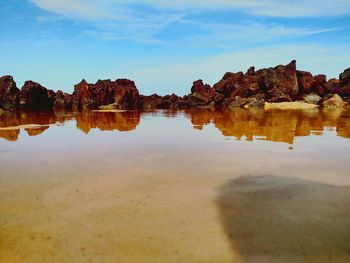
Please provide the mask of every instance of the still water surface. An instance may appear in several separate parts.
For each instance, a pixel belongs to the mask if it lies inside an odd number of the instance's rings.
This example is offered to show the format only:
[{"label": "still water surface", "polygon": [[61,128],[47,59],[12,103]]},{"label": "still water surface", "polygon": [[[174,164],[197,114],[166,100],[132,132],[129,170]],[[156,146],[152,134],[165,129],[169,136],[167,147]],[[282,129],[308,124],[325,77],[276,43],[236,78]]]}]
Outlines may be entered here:
[{"label": "still water surface", "polygon": [[212,111],[206,110],[102,113],[98,112],[68,113],[21,113],[0,115],[0,262],[153,262],[232,262],[236,263],[293,262],[350,262],[350,111],[323,111],[319,110],[297,111],[269,111],[236,109],[231,111]]}]

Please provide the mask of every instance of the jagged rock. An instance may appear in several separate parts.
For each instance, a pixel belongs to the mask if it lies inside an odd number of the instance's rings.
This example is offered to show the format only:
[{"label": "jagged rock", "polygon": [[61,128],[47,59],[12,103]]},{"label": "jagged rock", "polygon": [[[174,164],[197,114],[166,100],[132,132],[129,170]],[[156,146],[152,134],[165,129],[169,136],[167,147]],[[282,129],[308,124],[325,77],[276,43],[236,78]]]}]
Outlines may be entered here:
[{"label": "jagged rock", "polygon": [[219,94],[223,94],[226,98],[231,97],[240,96],[238,97],[246,98],[254,94],[258,87],[257,80],[254,74],[253,69],[249,69],[246,75],[241,72],[235,73],[227,72],[220,81],[213,86],[213,90]]},{"label": "jagged rock", "polygon": [[317,94],[315,92],[311,92],[311,93],[303,95],[302,100],[303,98],[303,101],[309,104],[319,104],[320,100],[321,102],[321,97]]},{"label": "jagged rock", "polygon": [[191,93],[195,93],[196,92],[200,94],[209,93],[211,88],[211,86],[207,84],[204,84],[202,80],[200,79],[201,80],[194,81],[191,89]]},{"label": "jagged rock", "polygon": [[162,101],[162,97],[155,93],[149,96],[140,96],[139,98],[139,102],[138,106],[139,108],[148,109],[155,109],[159,107],[160,104],[161,106]]},{"label": "jagged rock", "polygon": [[65,96],[63,92],[60,90],[58,90],[54,98],[54,104],[53,106],[55,110],[62,110],[66,108],[65,100]]},{"label": "jagged rock", "polygon": [[247,71],[245,75],[248,76],[254,76],[255,74],[255,67],[253,66],[251,67],[247,70]]},{"label": "jagged rock", "polygon": [[204,84],[202,80],[196,80],[198,81],[194,81],[191,89],[191,93],[188,98],[189,100],[190,105],[195,106],[206,106],[210,104],[213,101],[217,94],[208,84]]},{"label": "jagged rock", "polygon": [[314,82],[314,79],[311,73],[310,72],[302,71],[297,70],[297,78],[298,82],[299,92],[304,93],[302,94],[308,93],[311,91],[311,87],[313,82]]},{"label": "jagged rock", "polygon": [[322,106],[328,108],[341,108],[347,105],[347,103],[345,103],[339,95],[335,94],[333,96],[327,99],[326,99],[322,102]]},{"label": "jagged rock", "polygon": [[8,110],[14,108],[18,103],[18,95],[20,90],[16,87],[16,82],[14,81],[12,76],[4,76],[0,78],[0,107],[6,110]]},{"label": "jagged rock", "polygon": [[256,74],[260,88],[265,91],[267,98],[268,102],[277,102],[292,101],[296,99],[298,92],[298,85],[296,73],[296,61],[294,60],[285,66],[281,65],[274,68],[262,69],[256,72]]},{"label": "jagged rock", "polygon": [[161,98],[161,101],[159,105],[158,104],[158,108],[164,109],[177,108],[178,106],[177,102],[179,97],[177,95],[173,94],[169,95],[167,95]]},{"label": "jagged rock", "polygon": [[347,68],[347,69],[343,71],[344,72],[340,74],[339,77],[340,81],[350,81],[350,68]]},{"label": "jagged rock", "polygon": [[321,74],[320,75],[316,75],[314,78],[314,82],[312,84],[311,90],[315,92],[319,95],[322,96],[326,94],[326,87],[327,79],[325,75]]},{"label": "jagged rock", "polygon": [[340,74],[339,78],[340,82],[339,94],[341,94],[343,96],[350,96],[350,68],[349,68],[345,70],[344,71],[344,72]]},{"label": "jagged rock", "polygon": [[49,91],[38,83],[31,81],[26,81],[21,89],[19,96],[19,105],[24,108],[32,109],[32,108],[36,109],[41,108],[52,108],[53,104],[52,96],[53,98],[52,92],[49,96]]},{"label": "jagged rock", "polygon": [[333,78],[329,80],[324,84],[324,87],[326,91],[326,93],[337,93],[339,92],[340,84],[339,80],[334,78]]},{"label": "jagged rock", "polygon": [[84,108],[95,109],[103,105],[115,104],[117,109],[131,109],[137,107],[139,97],[139,93],[133,81],[126,79],[117,79],[116,81],[106,80],[99,80],[94,84],[89,84],[83,79],[79,84],[75,85],[74,90],[74,99],[73,106],[80,108]]}]

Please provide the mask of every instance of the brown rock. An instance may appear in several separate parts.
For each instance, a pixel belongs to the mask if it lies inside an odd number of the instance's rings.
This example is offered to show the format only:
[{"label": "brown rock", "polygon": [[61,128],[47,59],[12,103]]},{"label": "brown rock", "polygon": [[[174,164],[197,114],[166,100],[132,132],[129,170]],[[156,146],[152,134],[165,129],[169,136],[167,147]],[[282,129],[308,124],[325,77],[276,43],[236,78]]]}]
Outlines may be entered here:
[{"label": "brown rock", "polygon": [[325,75],[321,74],[320,75],[316,75],[314,78],[314,82],[312,84],[312,88],[311,86],[312,91],[315,91],[318,95],[322,96],[326,94],[327,92],[326,85],[327,79]]},{"label": "brown rock", "polygon": [[74,98],[73,107],[95,109],[103,105],[115,104],[117,109],[132,109],[137,107],[139,97],[139,93],[133,81],[126,79],[117,79],[116,81],[106,80],[99,80],[94,84],[89,84],[83,79],[79,84],[75,85],[74,90]]},{"label": "brown rock", "polygon": [[52,96],[53,98],[53,96],[52,92],[49,92],[46,88],[42,86],[38,83],[31,81],[26,81],[20,92],[19,97],[19,105],[22,107],[30,109],[47,108],[52,108],[53,104]]},{"label": "brown rock", "polygon": [[14,108],[18,103],[18,95],[20,90],[16,87],[16,82],[14,81],[12,76],[4,76],[0,78],[0,108],[7,110]]},{"label": "brown rock", "polygon": [[340,82],[339,93],[340,94],[343,96],[350,96],[350,68],[349,68],[345,70],[344,71],[344,72],[340,74],[339,78]]},{"label": "brown rock", "polygon": [[139,98],[138,107],[144,109],[154,109],[158,108],[162,101],[162,97],[155,93],[149,96],[142,96],[142,94]]},{"label": "brown rock", "polygon": [[297,78],[298,82],[299,92],[303,94],[310,93],[312,84],[314,81],[314,79],[311,73],[310,72],[302,71],[297,70]]},{"label": "brown rock", "polygon": [[326,91],[326,93],[339,93],[340,83],[338,79],[333,78],[329,80],[324,84],[324,87]]},{"label": "brown rock", "polygon": [[241,98],[246,98],[253,94],[254,94],[255,89],[256,90],[258,86],[252,83],[256,83],[256,77],[252,75],[244,75],[243,72],[233,73],[227,72],[220,81],[213,86],[213,90],[218,93],[223,95],[227,98],[231,96],[233,97],[238,96],[243,97]]},{"label": "brown rock", "polygon": [[213,101],[217,94],[208,84],[204,84],[202,80],[198,80],[193,82],[193,85],[191,89],[191,93],[189,97],[188,96],[191,105],[194,106],[206,106],[210,104]]},{"label": "brown rock", "polygon": [[254,76],[255,74],[255,67],[253,66],[251,67],[247,70],[247,71],[245,75],[248,76]]},{"label": "brown rock", "polygon": [[268,101],[273,102],[293,101],[297,98],[298,90],[298,85],[296,73],[296,61],[294,60],[286,66],[280,65],[274,68],[263,69],[256,72],[256,74],[260,88],[264,90]]},{"label": "brown rock", "polygon": [[242,98],[238,96],[234,97],[228,105],[230,108],[241,107],[245,106],[249,101],[247,98]]}]

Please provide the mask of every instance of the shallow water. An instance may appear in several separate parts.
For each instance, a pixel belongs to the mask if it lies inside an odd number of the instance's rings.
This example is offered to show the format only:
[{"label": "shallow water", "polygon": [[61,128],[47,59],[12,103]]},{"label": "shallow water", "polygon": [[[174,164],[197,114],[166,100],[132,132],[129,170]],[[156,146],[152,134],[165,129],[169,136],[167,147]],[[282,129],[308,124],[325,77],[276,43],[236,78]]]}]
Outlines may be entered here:
[{"label": "shallow water", "polygon": [[229,111],[191,110],[187,111],[123,112],[106,113],[96,112],[70,113],[66,112],[56,113],[49,112],[35,113],[25,112],[14,114],[5,113],[0,116],[0,262],[243,262],[350,262],[350,111],[323,111],[319,110],[295,111],[269,111],[236,109]]}]

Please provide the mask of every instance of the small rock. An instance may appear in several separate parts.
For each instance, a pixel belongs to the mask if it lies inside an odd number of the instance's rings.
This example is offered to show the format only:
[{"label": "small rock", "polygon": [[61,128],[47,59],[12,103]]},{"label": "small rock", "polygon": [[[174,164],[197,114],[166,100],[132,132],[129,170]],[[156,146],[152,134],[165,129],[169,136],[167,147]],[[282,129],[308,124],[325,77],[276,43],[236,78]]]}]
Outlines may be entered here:
[{"label": "small rock", "polygon": [[332,98],[327,99],[322,102],[322,106],[328,108],[341,108],[347,105],[347,103],[343,101],[341,97],[339,95],[335,94],[331,97]]},{"label": "small rock", "polygon": [[249,99],[247,104],[243,106],[245,107],[243,108],[251,108],[260,107],[264,107],[265,103],[264,99],[261,99],[259,100],[255,98],[250,98],[252,99]]},{"label": "small rock", "polygon": [[229,107],[231,108],[238,107],[242,107],[248,103],[248,99],[239,97],[240,96],[237,96],[230,102]]},{"label": "small rock", "polygon": [[320,102],[321,98],[319,95],[314,92],[309,93],[311,94],[306,94],[302,96],[303,101],[309,104],[318,104]]},{"label": "small rock", "polygon": [[102,105],[97,108],[100,110],[113,110],[117,109],[117,104],[115,103],[111,103],[113,104],[106,105]]}]

